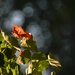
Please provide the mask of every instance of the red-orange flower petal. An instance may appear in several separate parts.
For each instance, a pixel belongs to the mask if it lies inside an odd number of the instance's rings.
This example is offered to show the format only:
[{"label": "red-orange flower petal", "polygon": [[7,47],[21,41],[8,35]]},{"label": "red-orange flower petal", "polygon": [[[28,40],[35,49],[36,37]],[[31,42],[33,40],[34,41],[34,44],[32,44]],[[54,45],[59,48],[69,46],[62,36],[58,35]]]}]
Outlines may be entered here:
[{"label": "red-orange flower petal", "polygon": [[19,56],[22,55],[23,52],[21,51],[19,52],[18,53]]},{"label": "red-orange flower petal", "polygon": [[25,37],[29,39],[30,39],[31,35],[23,30],[22,27],[18,26],[15,24],[14,25],[12,28],[12,34],[17,38],[21,38]]}]

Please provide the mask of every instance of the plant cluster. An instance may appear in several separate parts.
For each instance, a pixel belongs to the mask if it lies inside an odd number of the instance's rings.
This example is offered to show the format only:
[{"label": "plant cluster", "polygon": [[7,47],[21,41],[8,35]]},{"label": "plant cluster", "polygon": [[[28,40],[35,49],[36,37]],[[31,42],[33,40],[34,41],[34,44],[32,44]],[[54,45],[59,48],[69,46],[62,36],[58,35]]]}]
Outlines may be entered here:
[{"label": "plant cluster", "polygon": [[[56,60],[51,52],[46,56],[44,53],[38,51],[37,44],[36,46],[36,41],[34,41],[32,34],[24,31],[22,28],[23,27],[17,26],[15,23],[12,28],[12,32],[13,36],[11,35],[6,35],[5,31],[4,33],[2,29],[0,29],[0,75],[23,75],[21,71],[20,70],[19,64],[24,65],[24,64],[28,64],[25,70],[26,75],[42,75],[42,71],[49,67],[50,66],[57,67],[55,68],[60,68],[61,66],[61,64]],[[16,51],[18,51],[18,56],[15,55]],[[51,71],[51,75],[53,75],[56,73],[52,72]]]}]

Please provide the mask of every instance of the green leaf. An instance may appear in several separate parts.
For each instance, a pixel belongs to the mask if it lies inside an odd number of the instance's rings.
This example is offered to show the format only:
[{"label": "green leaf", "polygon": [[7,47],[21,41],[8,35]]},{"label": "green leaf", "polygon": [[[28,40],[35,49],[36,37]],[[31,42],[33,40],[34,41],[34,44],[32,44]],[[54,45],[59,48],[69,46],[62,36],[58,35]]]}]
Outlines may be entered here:
[{"label": "green leaf", "polygon": [[9,62],[7,56],[6,57],[5,53],[3,53],[4,57],[4,63],[5,61],[4,66],[4,67],[8,66]]},{"label": "green leaf", "polygon": [[4,65],[4,67],[7,67],[9,63],[10,62],[5,62]]},{"label": "green leaf", "polygon": [[24,50],[21,56],[22,60],[24,63],[28,63],[29,59],[30,61],[31,56],[31,52],[28,50]]},{"label": "green leaf", "polygon": [[12,45],[18,47],[20,47],[16,38],[14,37],[9,36],[9,39],[8,39],[11,44]]},{"label": "green leaf", "polygon": [[5,41],[4,40],[0,42],[0,52],[2,52],[6,47]]},{"label": "green leaf", "polygon": [[8,64],[7,68],[6,66],[7,73],[9,73],[10,65]]},{"label": "green leaf", "polygon": [[14,54],[16,53],[16,49],[14,48],[12,48],[12,57],[17,55]]},{"label": "green leaf", "polygon": [[3,41],[0,46],[1,49],[5,49],[6,47],[6,46]]},{"label": "green leaf", "polygon": [[39,65],[39,63],[37,62],[32,62],[33,66],[33,69],[34,67],[36,71],[37,70]]},{"label": "green leaf", "polygon": [[31,52],[28,50],[24,50],[21,56],[29,58],[31,57]]},{"label": "green leaf", "polygon": [[25,63],[28,63],[30,59],[25,57],[24,59]]},{"label": "green leaf", "polygon": [[5,68],[3,67],[1,67],[0,70],[0,75],[6,75],[7,72]]},{"label": "green leaf", "polygon": [[42,72],[44,70],[49,67],[49,65],[48,61],[45,60],[37,62],[39,63],[38,70],[38,72]]},{"label": "green leaf", "polygon": [[36,41],[32,40],[34,39],[32,38],[26,41],[26,42],[31,51],[36,52],[38,51],[37,44],[36,46]]},{"label": "green leaf", "polygon": [[2,74],[2,68],[0,68],[0,74]]},{"label": "green leaf", "polygon": [[37,70],[38,72],[42,72],[44,70],[49,67],[49,65],[48,61],[44,60],[40,61],[31,63],[33,64],[33,69]]},{"label": "green leaf", "polygon": [[19,64],[18,66],[16,63],[12,62],[10,62],[7,67],[4,68],[8,71],[4,74],[11,75],[9,74],[14,75],[23,75],[20,70]]},{"label": "green leaf", "polygon": [[20,75],[19,72],[20,71],[18,65],[16,63],[13,69],[12,67],[10,68],[13,74],[14,75]]},{"label": "green leaf", "polygon": [[4,52],[8,59],[11,59],[12,55],[12,49],[8,48],[7,49],[6,47]]},{"label": "green leaf", "polygon": [[4,64],[4,57],[3,53],[0,52],[0,66],[1,68]]},{"label": "green leaf", "polygon": [[5,49],[6,48],[6,44],[4,40],[3,40],[1,44],[0,45],[1,50],[3,50],[3,47]]},{"label": "green leaf", "polygon": [[36,52],[38,53],[34,53],[32,56],[32,59],[41,60],[46,60],[47,59],[46,55],[40,52]]},{"label": "green leaf", "polygon": [[11,69],[9,69],[9,73],[6,75],[13,75],[13,71],[12,73]]},{"label": "green leaf", "polygon": [[16,61],[16,56],[13,56],[13,58],[9,59],[8,64],[10,64],[10,67],[14,69],[15,69],[16,64],[17,66]]},{"label": "green leaf", "polygon": [[0,32],[0,42],[4,40],[2,34]]},{"label": "green leaf", "polygon": [[16,49],[9,47],[10,48],[7,47],[2,49],[4,49],[4,52],[3,52],[8,60],[9,59],[10,59],[14,57],[15,56],[17,55],[15,55]]},{"label": "green leaf", "polygon": [[61,65],[55,58],[51,52],[48,56],[48,58],[50,65],[59,69],[61,66]]},{"label": "green leaf", "polygon": [[9,75],[13,75],[13,73],[11,69],[10,64],[8,64],[8,66],[6,68],[7,73],[5,74]]},{"label": "green leaf", "polygon": [[14,69],[15,69],[15,68],[17,64],[15,62],[11,62],[10,65],[11,68]]}]

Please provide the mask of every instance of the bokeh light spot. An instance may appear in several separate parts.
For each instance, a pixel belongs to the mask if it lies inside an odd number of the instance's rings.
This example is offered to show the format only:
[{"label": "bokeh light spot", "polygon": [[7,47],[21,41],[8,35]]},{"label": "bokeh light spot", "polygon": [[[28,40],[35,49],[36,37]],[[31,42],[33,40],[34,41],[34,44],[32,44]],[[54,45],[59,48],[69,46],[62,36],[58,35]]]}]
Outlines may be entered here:
[{"label": "bokeh light spot", "polygon": [[32,17],[34,12],[34,9],[32,7],[28,6],[27,6],[23,8],[23,11],[25,15],[25,17]]}]

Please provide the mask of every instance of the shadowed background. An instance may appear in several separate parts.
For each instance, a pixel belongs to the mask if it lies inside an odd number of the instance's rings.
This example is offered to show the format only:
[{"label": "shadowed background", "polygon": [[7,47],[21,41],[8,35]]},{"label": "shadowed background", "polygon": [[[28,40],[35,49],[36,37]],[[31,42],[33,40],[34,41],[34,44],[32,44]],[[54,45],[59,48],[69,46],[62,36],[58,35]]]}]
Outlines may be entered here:
[{"label": "shadowed background", "polygon": [[[75,49],[74,51],[75,45],[75,38],[74,34],[75,30],[75,5],[73,1],[73,0],[69,1],[71,0],[0,0],[0,26],[7,34],[12,35],[11,33],[11,29],[14,23],[18,25],[19,26],[23,27],[24,30],[28,32],[32,33],[33,36],[37,43],[38,49],[39,51],[43,52],[47,55],[50,51],[53,52],[53,53],[57,59],[61,64],[62,65],[62,69],[59,71],[58,71],[54,69],[57,73],[56,75],[72,75],[74,73],[75,67]],[[51,70],[54,70],[51,68],[49,68],[42,72],[43,75],[50,75]],[[22,68],[23,69],[24,65]]]}]

